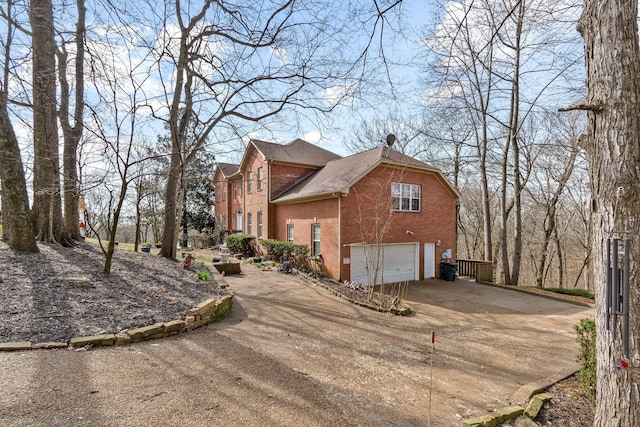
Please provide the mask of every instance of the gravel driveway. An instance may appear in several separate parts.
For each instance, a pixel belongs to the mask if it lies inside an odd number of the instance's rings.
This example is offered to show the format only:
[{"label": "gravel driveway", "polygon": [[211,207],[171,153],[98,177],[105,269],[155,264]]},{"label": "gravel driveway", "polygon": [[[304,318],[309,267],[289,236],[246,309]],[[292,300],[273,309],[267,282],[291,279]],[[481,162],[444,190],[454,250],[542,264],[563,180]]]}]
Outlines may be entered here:
[{"label": "gravel driveway", "polygon": [[[243,264],[243,275],[225,278],[235,292],[233,312],[225,321],[177,337],[91,351],[47,350],[0,354],[0,426],[171,426],[176,425],[287,426],[427,426],[460,426],[461,420],[512,403],[512,396],[522,385],[576,369],[575,357],[578,348],[572,328],[580,319],[592,315],[592,309],[461,280],[454,282],[430,280],[410,285],[409,302],[415,314],[406,318],[379,313],[343,301],[303,278],[262,271]],[[431,331],[436,333],[435,345],[431,345]]]}]

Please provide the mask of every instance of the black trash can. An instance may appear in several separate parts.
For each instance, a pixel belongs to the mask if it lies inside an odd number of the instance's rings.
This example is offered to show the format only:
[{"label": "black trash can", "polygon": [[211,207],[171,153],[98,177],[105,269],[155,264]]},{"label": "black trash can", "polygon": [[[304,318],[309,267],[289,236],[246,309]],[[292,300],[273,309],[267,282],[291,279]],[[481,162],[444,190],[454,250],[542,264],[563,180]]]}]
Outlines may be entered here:
[{"label": "black trash can", "polygon": [[457,268],[457,264],[455,263],[443,262],[441,264],[441,279],[448,281],[454,281],[455,279],[455,273]]}]

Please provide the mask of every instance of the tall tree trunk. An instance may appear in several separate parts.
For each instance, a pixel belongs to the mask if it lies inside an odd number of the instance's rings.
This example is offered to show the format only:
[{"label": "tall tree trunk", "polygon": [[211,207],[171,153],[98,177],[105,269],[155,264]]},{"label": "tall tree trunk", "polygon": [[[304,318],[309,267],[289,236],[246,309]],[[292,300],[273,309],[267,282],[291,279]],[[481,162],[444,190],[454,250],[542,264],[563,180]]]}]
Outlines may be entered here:
[{"label": "tall tree trunk", "polygon": [[38,252],[37,248],[30,209],[29,210],[28,196],[20,150],[14,130],[10,121],[7,108],[11,53],[12,42],[14,30],[13,1],[8,1],[4,12],[6,16],[6,38],[4,42],[4,58],[2,82],[0,89],[0,150],[3,154],[0,158],[0,196],[2,204],[2,239],[14,249],[23,251]]},{"label": "tall tree trunk", "polygon": [[[640,124],[640,51],[638,39],[638,0],[585,0],[578,28],[584,38],[587,73],[587,103],[589,132],[587,146],[593,203],[593,266],[596,291],[597,363],[597,397],[595,427],[640,426],[640,273],[637,260],[640,253]],[[625,355],[623,349],[621,315],[614,336],[612,328],[607,328],[605,299],[606,267],[606,239],[616,234],[631,239],[629,306],[629,355]],[[618,367],[624,358],[630,368]]]},{"label": "tall tree trunk", "polygon": [[75,109],[73,114],[74,122],[72,126],[70,122],[71,113],[69,109],[70,99],[70,90],[66,70],[68,54],[64,45],[58,51],[58,72],[60,84],[60,103],[59,116],[64,138],[63,161],[64,215],[64,228],[69,238],[76,241],[80,240],[79,219],[79,182],[77,170],[77,147],[82,137],[84,124],[83,116],[84,110],[84,58],[85,16],[86,11],[84,0],[77,0],[78,20],[76,24],[75,43],[76,48],[75,67]]},{"label": "tall tree trunk", "polygon": [[520,71],[521,53],[522,49],[521,42],[522,31],[525,12],[525,0],[520,0],[519,5],[516,29],[516,34],[514,66],[512,89],[511,115],[510,120],[509,139],[513,149],[514,208],[514,225],[513,248],[512,267],[510,280],[507,284],[517,284],[519,281],[519,276],[522,257],[522,210],[521,197],[523,189],[520,166],[520,144],[519,140],[520,128]]},{"label": "tall tree trunk", "polygon": [[0,104],[0,153],[0,180],[2,184],[2,196],[3,234],[12,249],[25,252],[39,252],[35,238],[35,232],[29,206],[25,176],[18,143],[16,136],[11,125],[4,100]]},{"label": "tall tree trunk", "polygon": [[554,241],[556,249],[557,259],[557,288],[564,288],[564,281],[565,283],[564,274],[565,270],[564,265],[564,255],[557,227],[556,227],[554,231]]},{"label": "tall tree trunk", "polygon": [[[176,199],[181,169],[183,165],[182,148],[185,143],[184,139],[186,135],[187,119],[190,113],[191,104],[189,99],[183,103],[182,94],[187,91],[190,84],[190,77],[184,78],[187,73],[188,55],[187,39],[189,34],[189,28],[185,28],[182,21],[179,8],[177,8],[177,16],[181,28],[180,46],[176,69],[177,74],[172,101],[170,108],[169,126],[171,137],[172,150],[170,160],[169,174],[166,185],[165,196],[164,227],[162,237],[162,244],[160,255],[170,259],[175,259],[177,242],[176,233],[177,203]],[[184,117],[180,117],[180,108],[184,109]]]},{"label": "tall tree trunk", "polygon": [[32,30],[33,60],[33,116],[34,150],[34,171],[33,182],[34,196],[33,213],[37,239],[44,242],[66,244],[68,243],[63,230],[60,188],[58,141],[56,110],[56,78],[55,63],[56,47],[54,38],[53,11],[51,0],[32,0],[29,14]]},{"label": "tall tree trunk", "polygon": [[547,264],[547,259],[550,241],[553,233],[556,228],[555,217],[555,206],[552,201],[547,208],[546,218],[543,222],[544,235],[543,236],[542,246],[539,253],[540,253],[535,273],[536,282],[536,286],[540,287],[544,286],[545,271]]},{"label": "tall tree trunk", "polygon": [[509,153],[511,144],[507,143],[504,147],[501,169],[502,176],[501,181],[500,214],[500,238],[501,266],[503,281],[504,284],[511,284],[511,275],[509,261],[508,228],[508,221],[510,210],[507,203],[508,193],[508,171]]},{"label": "tall tree trunk", "polygon": [[[502,162],[501,233],[501,258],[504,283],[508,285],[514,285],[518,283],[522,252],[522,233],[521,202],[522,184],[520,168],[520,157],[519,137],[520,121],[519,117],[520,107],[519,99],[520,91],[520,73],[521,39],[525,8],[525,0],[520,0],[516,22],[515,42],[510,46],[514,54],[509,116],[509,121],[507,133],[507,139],[505,143]],[[507,203],[509,166],[510,161],[513,178],[513,199],[512,203]],[[508,243],[508,230],[509,216],[513,207],[514,212],[512,248]],[[513,253],[511,266],[509,252]]]},{"label": "tall tree trunk", "polygon": [[166,185],[165,196],[164,226],[162,236],[162,245],[160,255],[167,258],[172,259],[176,258],[176,242],[175,238],[177,210],[177,191],[179,176],[180,163],[181,163],[179,151],[174,148],[171,158],[171,163]]}]

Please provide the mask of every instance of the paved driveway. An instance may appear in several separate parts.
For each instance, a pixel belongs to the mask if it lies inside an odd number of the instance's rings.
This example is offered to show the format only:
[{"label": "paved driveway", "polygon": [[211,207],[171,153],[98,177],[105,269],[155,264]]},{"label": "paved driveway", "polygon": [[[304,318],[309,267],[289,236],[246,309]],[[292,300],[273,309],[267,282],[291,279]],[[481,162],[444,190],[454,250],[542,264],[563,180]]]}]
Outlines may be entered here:
[{"label": "paved driveway", "polygon": [[[416,315],[401,317],[375,312],[350,304],[297,277],[259,271],[244,265],[243,275],[226,277],[236,294],[232,314],[224,321],[177,337],[119,347],[80,352],[66,350],[0,353],[0,425],[15,426],[171,426],[175,425],[284,426],[426,426],[430,417],[432,426],[459,426],[462,419],[510,404],[514,393],[524,384],[574,369],[577,346],[572,326],[592,313],[591,309],[465,281],[447,282],[433,280],[412,284],[408,298]],[[436,332],[436,346],[430,345],[431,330]]]}]

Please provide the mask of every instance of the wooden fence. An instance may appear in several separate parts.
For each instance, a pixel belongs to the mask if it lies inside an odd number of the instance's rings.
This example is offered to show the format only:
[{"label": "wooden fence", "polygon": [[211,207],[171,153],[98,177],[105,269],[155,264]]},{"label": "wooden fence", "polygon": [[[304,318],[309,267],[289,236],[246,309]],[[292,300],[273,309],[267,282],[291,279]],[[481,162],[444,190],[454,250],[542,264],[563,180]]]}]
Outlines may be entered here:
[{"label": "wooden fence", "polygon": [[492,283],[494,282],[494,274],[493,263],[489,261],[458,259],[457,260],[457,268],[459,276],[463,276],[475,278],[477,282]]}]

